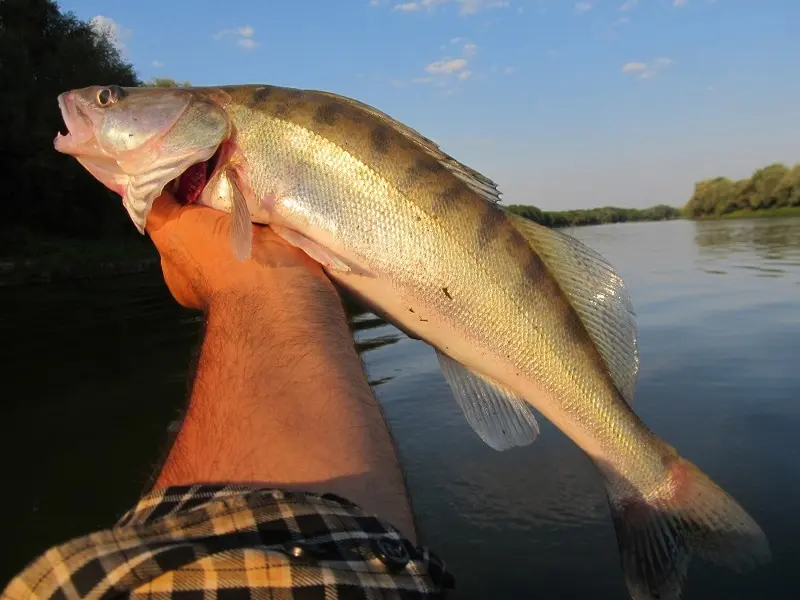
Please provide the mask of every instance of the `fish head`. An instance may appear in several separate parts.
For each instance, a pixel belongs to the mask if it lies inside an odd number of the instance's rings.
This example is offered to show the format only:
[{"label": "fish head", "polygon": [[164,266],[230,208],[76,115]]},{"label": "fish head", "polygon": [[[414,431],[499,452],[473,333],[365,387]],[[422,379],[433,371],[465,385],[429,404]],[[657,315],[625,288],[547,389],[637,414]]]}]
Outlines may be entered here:
[{"label": "fish head", "polygon": [[68,132],[57,134],[54,144],[56,150],[73,157],[101,183],[121,196],[126,210],[139,231],[143,232],[151,204],[168,184],[183,202],[191,202],[197,199],[214,169],[213,158],[231,133],[230,119],[224,109],[224,98],[213,97],[197,88],[128,88],[111,85],[107,86],[93,86],[67,91],[58,96],[58,104]]}]

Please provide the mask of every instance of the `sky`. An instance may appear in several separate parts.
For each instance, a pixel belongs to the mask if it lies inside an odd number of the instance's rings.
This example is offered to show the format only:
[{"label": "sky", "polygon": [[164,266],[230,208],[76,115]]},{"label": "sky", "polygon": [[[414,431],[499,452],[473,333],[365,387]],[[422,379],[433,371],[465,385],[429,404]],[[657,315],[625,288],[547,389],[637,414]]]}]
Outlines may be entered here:
[{"label": "sky", "polygon": [[504,204],[532,204],[551,211],[602,206],[646,207],[661,203],[680,206],[690,198],[695,180],[722,175],[738,179],[771,162],[800,163],[800,0],[258,0],[228,0],[214,3],[182,0],[63,0],[58,5],[108,33],[142,79],[168,77],[198,85],[266,84],[332,91],[369,103],[437,141],[445,151],[499,183]]}]

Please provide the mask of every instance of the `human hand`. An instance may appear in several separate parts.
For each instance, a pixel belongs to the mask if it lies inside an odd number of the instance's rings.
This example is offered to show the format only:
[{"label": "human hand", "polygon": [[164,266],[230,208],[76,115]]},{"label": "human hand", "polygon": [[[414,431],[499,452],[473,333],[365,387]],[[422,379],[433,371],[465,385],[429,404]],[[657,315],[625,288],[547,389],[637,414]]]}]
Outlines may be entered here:
[{"label": "human hand", "polygon": [[253,225],[252,251],[249,259],[243,262],[234,256],[229,236],[230,214],[203,206],[179,204],[171,194],[165,192],[154,201],[147,220],[146,229],[161,256],[162,270],[167,286],[174,297],[183,307],[206,310],[216,298],[257,294],[265,300],[279,292],[285,295],[296,289],[309,289],[302,284],[312,283],[332,287],[320,266],[303,252],[284,241],[267,226]]}]

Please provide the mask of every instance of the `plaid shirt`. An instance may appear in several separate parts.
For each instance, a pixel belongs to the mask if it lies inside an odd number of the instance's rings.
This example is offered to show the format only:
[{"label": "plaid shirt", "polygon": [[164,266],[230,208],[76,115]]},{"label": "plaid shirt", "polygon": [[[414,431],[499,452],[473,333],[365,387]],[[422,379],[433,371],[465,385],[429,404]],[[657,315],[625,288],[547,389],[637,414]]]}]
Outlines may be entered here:
[{"label": "plaid shirt", "polygon": [[425,548],[412,546],[395,528],[340,497],[236,485],[199,485],[171,487],[146,494],[115,526],[80,537],[52,548],[30,564],[7,585],[2,600],[137,597],[186,600],[225,600],[259,598],[295,600],[323,598],[327,600],[395,598],[400,599],[441,598],[455,583],[442,562]]}]

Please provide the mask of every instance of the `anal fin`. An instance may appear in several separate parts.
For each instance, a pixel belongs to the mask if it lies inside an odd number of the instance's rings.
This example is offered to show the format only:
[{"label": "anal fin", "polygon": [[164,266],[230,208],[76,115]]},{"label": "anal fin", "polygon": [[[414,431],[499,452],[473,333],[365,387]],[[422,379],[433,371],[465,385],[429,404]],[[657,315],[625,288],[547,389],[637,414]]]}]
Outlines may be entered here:
[{"label": "anal fin", "polygon": [[442,372],[450,387],[470,426],[486,444],[495,450],[502,451],[518,446],[526,446],[533,442],[539,434],[539,425],[526,401],[511,391],[483,377],[468,370],[458,362],[437,350],[437,355]]}]

